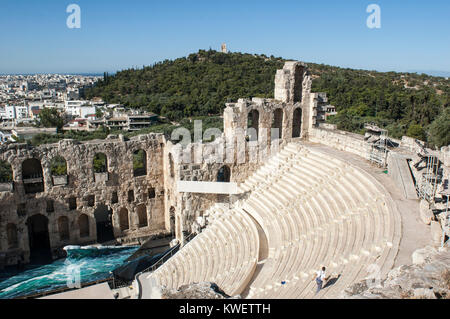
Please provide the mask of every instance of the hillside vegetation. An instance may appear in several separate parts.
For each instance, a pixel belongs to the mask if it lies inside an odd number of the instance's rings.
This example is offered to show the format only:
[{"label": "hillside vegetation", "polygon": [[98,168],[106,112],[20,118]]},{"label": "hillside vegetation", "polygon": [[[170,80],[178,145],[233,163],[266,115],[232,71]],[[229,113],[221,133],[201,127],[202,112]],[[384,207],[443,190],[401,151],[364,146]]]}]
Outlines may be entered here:
[{"label": "hillside vegetation", "polygon": [[[87,98],[102,97],[107,103],[121,103],[130,108],[141,108],[164,116],[173,121],[179,121],[184,118],[213,115],[221,115],[226,102],[235,101],[239,98],[252,97],[273,97],[275,70],[282,68],[285,60],[271,56],[236,53],[223,54],[212,50],[201,51],[172,61],[168,60],[138,69],[130,69],[118,72],[114,77],[106,75],[93,89],[86,92]],[[361,133],[365,122],[373,122],[389,130],[390,135],[397,138],[406,135],[428,141],[431,146],[441,146],[450,144],[450,80],[440,77],[434,77],[423,74],[369,71],[349,69],[319,64],[307,63],[313,78],[313,92],[327,92],[331,104],[335,105],[339,114],[329,119],[331,123],[337,124],[339,129]]]}]

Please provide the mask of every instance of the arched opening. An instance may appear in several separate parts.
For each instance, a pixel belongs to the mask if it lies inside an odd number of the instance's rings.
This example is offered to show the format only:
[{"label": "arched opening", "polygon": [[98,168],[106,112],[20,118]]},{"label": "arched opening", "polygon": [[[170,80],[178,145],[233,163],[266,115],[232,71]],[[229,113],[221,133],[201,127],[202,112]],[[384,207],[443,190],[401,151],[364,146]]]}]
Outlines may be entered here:
[{"label": "arched opening", "polygon": [[60,239],[61,240],[63,241],[71,239],[70,238],[69,225],[69,221],[68,217],[64,216],[62,216],[58,218],[58,228]]},{"label": "arched opening", "polygon": [[93,163],[94,173],[103,173],[107,172],[108,167],[107,164],[107,156],[103,153],[98,153],[94,155]]},{"label": "arched opening", "polygon": [[294,98],[293,102],[300,102],[302,101],[302,97],[303,81],[304,67],[300,65],[299,64],[296,68],[294,77],[295,75],[294,84]]},{"label": "arched opening", "polygon": [[8,247],[9,249],[13,249],[18,247],[18,241],[17,228],[15,224],[10,223],[10,224],[7,225],[7,235]]},{"label": "arched opening", "polygon": [[146,207],[144,204],[142,204],[137,207],[137,212],[138,218],[139,228],[146,227],[148,226],[147,212]]},{"label": "arched opening", "polygon": [[170,231],[172,232],[172,236],[174,234],[175,230],[175,207],[171,206],[169,211],[170,215]]},{"label": "arched opening", "polygon": [[67,175],[67,165],[66,161],[63,157],[59,156],[56,156],[51,160],[50,165],[51,174],[54,176],[60,176]]},{"label": "arched opening", "polygon": [[229,183],[230,181],[231,176],[231,172],[230,168],[226,165],[223,165],[219,170],[217,174],[217,182],[225,182]]},{"label": "arched opening", "polygon": [[128,211],[126,208],[122,208],[119,213],[119,217],[120,229],[121,231],[128,230],[129,228],[129,216]]},{"label": "arched opening", "polygon": [[89,228],[89,219],[87,215],[83,214],[79,217],[78,221],[80,234],[80,238],[82,238],[89,237],[90,233]]},{"label": "arched opening", "polygon": [[[278,138],[281,139],[282,137],[283,116],[283,111],[280,107],[273,112],[272,129],[278,129]],[[272,139],[271,137],[272,140],[276,139],[276,136],[273,136],[271,133]]]},{"label": "arched opening", "polygon": [[146,170],[147,164],[147,159],[146,152],[143,150],[138,150],[133,153],[133,173],[134,177],[141,176],[143,176],[147,174]]},{"label": "arched opening", "polygon": [[248,134],[250,141],[257,141],[258,139],[259,125],[259,111],[254,109],[248,113],[248,119],[247,124]]},{"label": "arched opening", "polygon": [[292,136],[293,138],[300,137],[301,133],[302,117],[302,109],[299,107],[294,110],[293,115],[292,134]]},{"label": "arched opening", "polygon": [[107,205],[101,204],[94,210],[94,217],[96,222],[97,238],[97,243],[101,243],[113,240],[114,239],[114,235],[112,221],[112,210],[108,209]]},{"label": "arched opening", "polygon": [[41,164],[39,160],[32,158],[34,159],[29,159],[25,160],[22,164],[22,177],[25,189],[26,194],[44,192],[43,172]]},{"label": "arched opening", "polygon": [[48,227],[48,218],[41,214],[37,214],[28,218],[26,224],[28,228],[29,241],[30,253],[30,260],[35,263],[45,263],[52,259]]},{"label": "arched opening", "polygon": [[2,160],[0,160],[0,183],[9,183],[13,181],[13,174],[11,165],[6,161]]},{"label": "arched opening", "polygon": [[173,177],[175,176],[174,169],[174,164],[173,157],[171,153],[169,153],[169,161],[170,177],[174,178]]}]

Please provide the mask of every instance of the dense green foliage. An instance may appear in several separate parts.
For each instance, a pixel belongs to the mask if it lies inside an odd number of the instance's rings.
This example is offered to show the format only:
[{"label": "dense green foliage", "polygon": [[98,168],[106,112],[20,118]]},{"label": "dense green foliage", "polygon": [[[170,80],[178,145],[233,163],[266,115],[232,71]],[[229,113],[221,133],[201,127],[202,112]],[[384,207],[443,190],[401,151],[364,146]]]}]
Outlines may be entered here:
[{"label": "dense green foliage", "polygon": [[66,162],[64,158],[60,156],[57,156],[53,158],[50,164],[51,174],[54,176],[59,176],[66,175],[67,173],[67,166]]},{"label": "dense green foliage", "polygon": [[[437,118],[450,104],[450,81],[443,78],[407,73],[381,72],[346,69],[322,65],[309,64],[312,72],[316,78],[313,82],[313,92],[327,92],[330,103],[336,106],[338,115],[331,118],[330,122],[338,125],[338,129],[362,133],[365,122],[374,122],[380,126],[388,129],[390,135],[397,138],[406,135],[430,142],[432,145],[443,146],[445,139],[436,139],[432,134],[431,125]],[[439,127],[447,132],[450,128],[450,122],[441,121]]]},{"label": "dense green foliage", "polygon": [[0,160],[0,182],[11,182],[13,177],[12,174],[12,170],[11,166],[8,162]]},{"label": "dense green foliage", "polygon": [[434,145],[450,145],[450,108],[447,107],[442,114],[437,117],[434,122],[430,125],[429,132],[429,138],[430,142]]},{"label": "dense green foliage", "polygon": [[201,51],[196,54],[192,54],[185,58],[180,58],[173,61],[167,60],[138,70],[132,69],[122,71],[113,76],[105,76],[104,80],[98,82],[96,87],[86,92],[88,98],[99,96],[109,103],[121,103],[129,107],[145,109],[177,121],[189,116],[204,116],[210,114],[221,114],[226,102],[235,101],[239,98],[259,96],[264,97],[273,97],[274,84],[273,79],[276,70],[283,67],[283,61],[273,57],[269,58],[263,55],[256,55],[236,53],[226,54],[213,51]]},{"label": "dense green foliage", "polygon": [[[122,103],[128,107],[145,109],[177,121],[187,117],[212,114],[221,115],[226,102],[246,97],[273,97],[274,76],[277,69],[282,68],[284,60],[280,58],[238,53],[225,54],[214,51],[202,51],[173,61],[168,60],[140,69],[131,69],[122,71],[113,76],[107,76],[95,87],[87,92],[88,99],[98,95],[109,103]],[[442,117],[438,123],[433,123],[450,105],[450,81],[443,78],[409,73],[382,72],[347,69],[319,64],[307,63],[313,78],[313,92],[327,92],[331,104],[335,105],[339,114],[330,118],[330,122],[337,124],[339,129],[360,133],[364,133],[364,123],[373,122],[389,130],[391,136],[398,138],[409,133],[438,146],[446,145],[445,135],[439,137],[435,134],[449,131],[448,117]],[[170,129],[166,124],[161,130]]]}]

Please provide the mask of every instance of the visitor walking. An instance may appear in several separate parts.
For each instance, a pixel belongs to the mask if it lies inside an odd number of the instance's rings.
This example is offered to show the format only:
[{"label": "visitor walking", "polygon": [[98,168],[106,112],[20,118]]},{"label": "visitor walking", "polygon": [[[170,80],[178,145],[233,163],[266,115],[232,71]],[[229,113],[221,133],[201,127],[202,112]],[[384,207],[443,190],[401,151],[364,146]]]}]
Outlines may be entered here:
[{"label": "visitor walking", "polygon": [[328,280],[327,279],[326,274],[326,268],[324,267],[322,267],[322,269],[316,272],[315,279],[317,286],[316,294],[322,289],[324,281]]}]

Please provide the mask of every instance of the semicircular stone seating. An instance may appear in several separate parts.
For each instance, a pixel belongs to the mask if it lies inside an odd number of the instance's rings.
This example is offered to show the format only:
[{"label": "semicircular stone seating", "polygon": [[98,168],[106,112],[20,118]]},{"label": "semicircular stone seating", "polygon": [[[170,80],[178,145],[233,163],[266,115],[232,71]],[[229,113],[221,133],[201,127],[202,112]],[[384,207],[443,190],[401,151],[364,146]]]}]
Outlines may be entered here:
[{"label": "semicircular stone seating", "polygon": [[[205,213],[210,216],[210,223],[203,231],[152,274],[163,285],[174,289],[186,284],[203,281],[215,282],[226,294],[233,295],[243,293],[245,298],[338,298],[343,290],[354,282],[382,278],[393,266],[401,236],[401,223],[400,216],[392,199],[381,184],[366,172],[330,155],[298,143],[288,143],[279,153],[271,158],[243,183],[239,185],[240,191],[249,193],[246,198],[238,201],[230,208],[216,204]],[[323,266],[327,266],[327,274],[334,283],[322,290],[316,296],[314,274]],[[256,221],[267,237],[268,253],[266,259],[258,261],[260,242]],[[256,263],[262,264],[262,268],[255,275]]]}]

